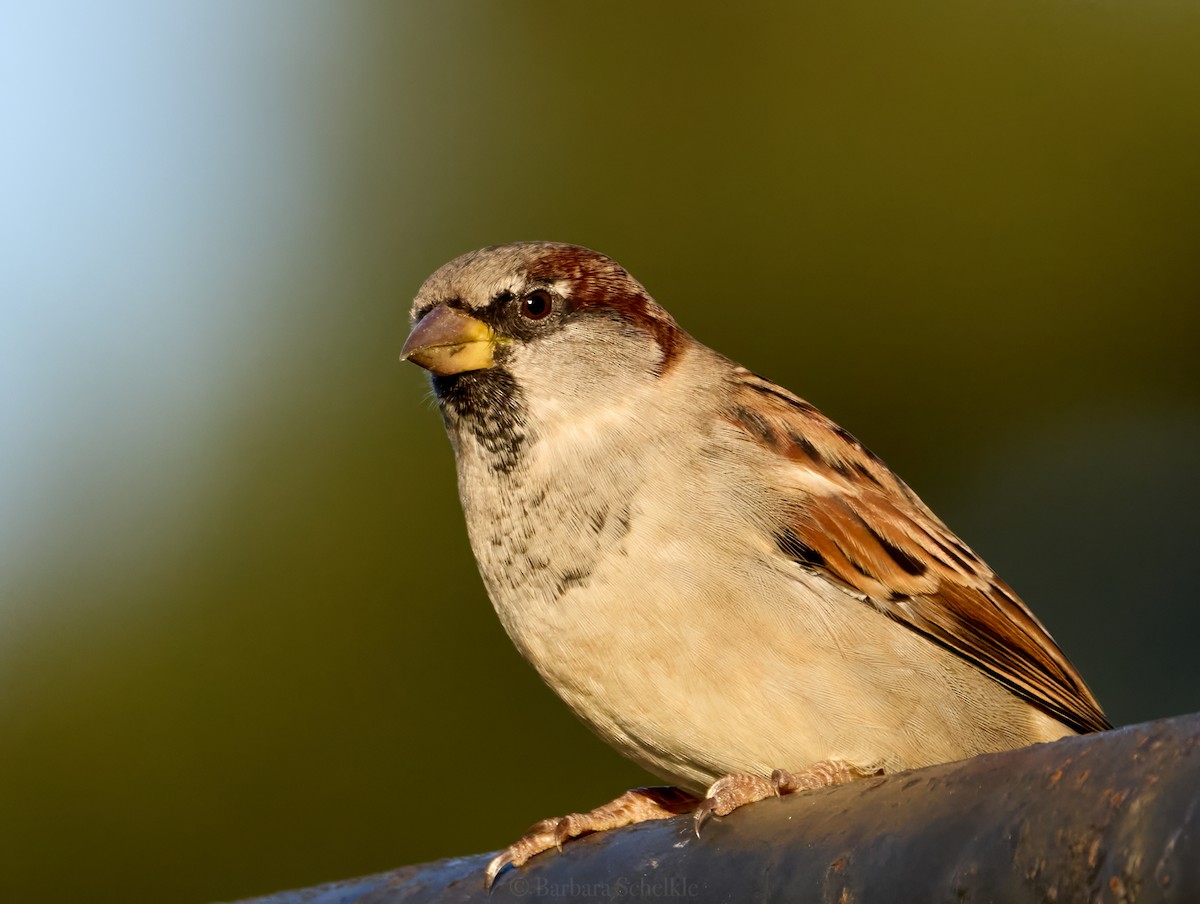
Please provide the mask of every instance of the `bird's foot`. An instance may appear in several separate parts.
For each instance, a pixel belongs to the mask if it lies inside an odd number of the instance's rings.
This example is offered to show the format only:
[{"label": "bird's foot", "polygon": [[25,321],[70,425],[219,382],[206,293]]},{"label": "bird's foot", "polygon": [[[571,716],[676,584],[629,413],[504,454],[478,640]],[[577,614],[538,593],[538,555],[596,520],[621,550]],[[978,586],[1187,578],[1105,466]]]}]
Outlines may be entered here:
[{"label": "bird's foot", "polygon": [[608,830],[645,821],[667,818],[692,811],[698,802],[696,798],[675,787],[645,787],[629,790],[611,802],[585,813],[577,813],[541,821],[533,825],[522,838],[497,854],[486,867],[485,884],[490,888],[499,872],[509,863],[518,868],[535,855],[552,847],[560,848],[568,839],[588,833]]},{"label": "bird's foot", "polygon": [[832,759],[818,762],[796,773],[777,768],[768,780],[751,774],[730,774],[719,779],[708,789],[706,797],[694,811],[694,824],[696,835],[709,817],[726,815],[738,807],[770,797],[837,785],[878,773],[861,769],[841,760]]}]

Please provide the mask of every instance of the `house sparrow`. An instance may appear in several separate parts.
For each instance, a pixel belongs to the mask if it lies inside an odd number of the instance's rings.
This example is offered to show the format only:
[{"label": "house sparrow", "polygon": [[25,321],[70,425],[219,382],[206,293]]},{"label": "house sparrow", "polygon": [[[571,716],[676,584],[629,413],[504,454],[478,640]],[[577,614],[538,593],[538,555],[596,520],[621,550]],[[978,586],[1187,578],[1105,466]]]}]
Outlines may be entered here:
[{"label": "house sparrow", "polygon": [[459,488],[473,550],[493,604],[512,641],[552,689],[603,739],[675,788],[634,789],[597,810],[539,823],[488,865],[488,885],[500,870],[579,834],[694,810],[697,823],[763,797],[948,761],[1110,727],[1094,696],[1031,611],[878,457],[812,405],[694,340],[616,261],[581,246],[534,242],[487,247],[450,261],[423,283],[412,308],[414,327],[400,355],[428,370],[456,458]]}]

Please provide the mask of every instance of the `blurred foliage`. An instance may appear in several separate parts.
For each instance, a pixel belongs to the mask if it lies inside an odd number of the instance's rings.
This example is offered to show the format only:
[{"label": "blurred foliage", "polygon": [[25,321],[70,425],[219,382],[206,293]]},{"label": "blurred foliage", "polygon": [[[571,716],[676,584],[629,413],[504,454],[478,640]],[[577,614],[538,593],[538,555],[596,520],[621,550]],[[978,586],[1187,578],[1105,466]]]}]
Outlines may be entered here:
[{"label": "blurred foliage", "polygon": [[442,261],[479,245],[534,237],[587,243],[620,259],[697,337],[813,400],[880,453],[1033,604],[1119,723],[1199,709],[1194,562],[1200,438],[1200,9],[1191,4],[883,2],[800,4],[441,3],[9,6],[0,29],[0,98],[18,123],[0,153],[5,204],[0,216],[0,402],[4,403],[0,527],[0,900],[194,901],[228,899],[501,846],[538,818],[592,806],[647,778],[580,726],[519,658],[492,614],[465,540],[448,446],[419,371],[396,363],[414,290]]}]

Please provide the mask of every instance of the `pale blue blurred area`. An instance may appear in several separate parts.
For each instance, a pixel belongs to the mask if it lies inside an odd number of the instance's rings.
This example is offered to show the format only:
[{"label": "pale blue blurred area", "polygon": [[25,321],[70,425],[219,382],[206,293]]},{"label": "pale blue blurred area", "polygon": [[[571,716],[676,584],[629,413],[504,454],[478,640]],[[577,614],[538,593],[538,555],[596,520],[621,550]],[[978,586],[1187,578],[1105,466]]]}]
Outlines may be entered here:
[{"label": "pale blue blurred area", "polygon": [[2,587],[91,558],[124,574],[169,565],[204,497],[219,452],[212,440],[230,395],[256,392],[257,346],[277,311],[270,301],[297,260],[311,252],[325,192],[315,128],[324,69],[337,49],[338,15],[330,5],[281,3],[50,3],[5,3],[0,24],[0,199],[0,417],[0,629],[14,614]]}]

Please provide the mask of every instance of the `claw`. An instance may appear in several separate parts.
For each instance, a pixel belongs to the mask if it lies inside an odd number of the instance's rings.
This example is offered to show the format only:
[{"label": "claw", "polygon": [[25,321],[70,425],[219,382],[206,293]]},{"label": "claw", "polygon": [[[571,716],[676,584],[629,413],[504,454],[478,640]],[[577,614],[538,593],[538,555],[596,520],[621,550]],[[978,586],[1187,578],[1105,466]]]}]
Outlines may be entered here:
[{"label": "claw", "polygon": [[564,843],[571,838],[570,827],[568,818],[564,817],[558,821],[554,831],[554,838],[557,849],[561,853]]},{"label": "claw", "polygon": [[585,813],[578,813],[559,818],[544,820],[531,827],[524,837],[497,854],[488,864],[485,871],[485,887],[490,890],[497,876],[509,865],[520,867],[532,857],[553,847],[562,850],[564,844],[572,838],[591,832],[603,831],[649,820],[669,818],[691,811],[697,801],[694,797],[675,788],[638,788],[627,792],[608,804]]},{"label": "claw", "polygon": [[774,769],[771,775],[770,780],[776,791],[780,796],[794,792],[800,789],[800,784],[796,777],[789,771],[782,769]]},{"label": "claw", "polygon": [[512,860],[507,848],[491,860],[488,864],[485,871],[485,889],[489,891],[492,887],[497,876]]},{"label": "claw", "polygon": [[694,814],[694,831],[697,838],[699,838],[701,829],[706,822],[713,816],[713,809],[709,801],[704,800],[697,808]]}]

